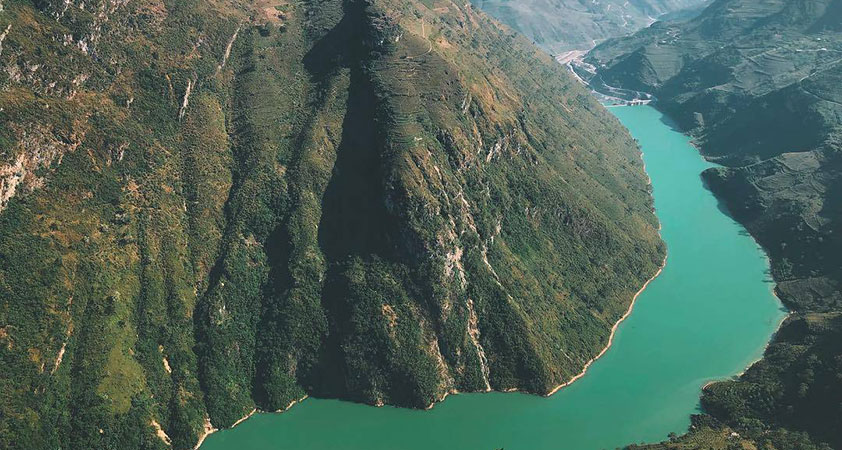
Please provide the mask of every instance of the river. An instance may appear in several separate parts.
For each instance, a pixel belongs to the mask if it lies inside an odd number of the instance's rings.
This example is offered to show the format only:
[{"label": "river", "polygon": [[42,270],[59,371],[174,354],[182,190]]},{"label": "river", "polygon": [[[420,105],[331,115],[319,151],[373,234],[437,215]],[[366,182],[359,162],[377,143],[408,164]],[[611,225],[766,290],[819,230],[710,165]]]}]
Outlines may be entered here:
[{"label": "river", "polygon": [[711,165],[703,160],[684,135],[672,128],[662,113],[648,106],[610,108],[641,145],[652,184],[656,210],[662,224],[662,236],[669,248],[666,268],[639,297],[631,316],[619,327],[612,346],[581,379],[548,398],[518,393],[463,394],[451,396],[428,412],[388,407],[379,408],[335,400],[308,399],[282,414],[258,414],[232,429],[208,436],[202,450],[305,449],[589,449],[616,448],[630,443],[663,441],[670,432],[683,433],[689,425],[689,416],[699,411],[700,388],[708,381],[733,376],[759,357],[785,313],[772,292],[766,256],[746,232],[720,209],[717,201],[704,186],[699,173]]}]

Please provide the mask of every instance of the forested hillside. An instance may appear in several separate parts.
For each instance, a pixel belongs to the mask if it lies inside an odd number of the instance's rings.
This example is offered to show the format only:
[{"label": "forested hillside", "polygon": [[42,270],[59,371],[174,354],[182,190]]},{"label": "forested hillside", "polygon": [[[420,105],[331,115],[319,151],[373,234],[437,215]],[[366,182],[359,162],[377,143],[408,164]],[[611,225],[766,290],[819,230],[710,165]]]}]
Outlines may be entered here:
[{"label": "forested hillside", "polygon": [[0,374],[0,449],[81,449],[192,448],[207,429],[227,427],[253,410],[280,411],[307,394],[423,409],[450,392],[518,389],[542,395],[573,376],[606,345],[612,324],[626,311],[634,294],[665,257],[639,153],[628,133],[552,60],[521,37],[466,5],[443,0],[254,1],[142,0],[4,0],[0,14]]},{"label": "forested hillside", "polygon": [[767,350],[765,358],[748,370],[739,380],[714,384],[706,388],[702,401],[706,411],[721,422],[760,444],[784,448],[806,448],[808,441],[842,447],[842,339],[842,166],[842,3],[838,0],[717,0],[695,19],[682,23],[659,23],[629,38],[609,41],[590,52],[588,61],[597,68],[596,78],[607,85],[653,93],[659,106],[695,137],[704,156],[725,166],[704,172],[705,179],[737,220],[741,221],[770,254],[777,295],[793,312]]}]

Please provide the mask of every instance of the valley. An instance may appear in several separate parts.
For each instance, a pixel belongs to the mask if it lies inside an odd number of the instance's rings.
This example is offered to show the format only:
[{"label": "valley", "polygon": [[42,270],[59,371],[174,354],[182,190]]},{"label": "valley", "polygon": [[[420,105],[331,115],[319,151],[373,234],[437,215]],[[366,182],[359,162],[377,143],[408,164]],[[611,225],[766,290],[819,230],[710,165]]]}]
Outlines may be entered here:
[{"label": "valley", "polygon": [[736,432],[749,445],[789,448],[838,448],[841,444],[839,403],[842,399],[839,335],[842,306],[842,259],[840,184],[842,120],[842,62],[842,4],[837,1],[763,1],[721,0],[713,3],[697,17],[682,23],[659,23],[632,36],[610,40],[592,50],[583,60],[594,69],[592,76],[628,90],[651,92],[657,99],[657,107],[676,120],[680,128],[691,135],[705,157],[724,166],[705,170],[703,177],[728,210],[769,253],[776,293],[793,313],[783,325],[763,358],[737,380],[713,384],[706,389],[701,401],[707,414],[689,436],[657,447],[680,448],[704,445]]},{"label": "valley", "polygon": [[233,429],[210,435],[202,450],[255,450],[277,446],[317,449],[343,448],[354,449],[502,448],[511,449],[591,449],[614,448],[637,442],[657,442],[689,428],[691,415],[698,412],[701,386],[739,373],[760,357],[766,344],[786,314],[770,289],[767,257],[741,226],[719,209],[719,201],[705,187],[698,173],[710,166],[660,112],[648,106],[611,108],[641,145],[668,251],[665,269],[642,290],[630,314],[618,327],[610,348],[588,368],[587,374],[547,398],[515,393],[459,393],[426,412],[389,408],[375,408],[332,400],[309,398],[282,414],[258,414]]},{"label": "valley", "polygon": [[3,0],[0,4],[0,380],[0,449],[76,449],[449,448],[707,448],[828,449],[840,446],[842,295],[842,207],[842,4],[837,0],[681,0],[595,1],[306,0]]}]

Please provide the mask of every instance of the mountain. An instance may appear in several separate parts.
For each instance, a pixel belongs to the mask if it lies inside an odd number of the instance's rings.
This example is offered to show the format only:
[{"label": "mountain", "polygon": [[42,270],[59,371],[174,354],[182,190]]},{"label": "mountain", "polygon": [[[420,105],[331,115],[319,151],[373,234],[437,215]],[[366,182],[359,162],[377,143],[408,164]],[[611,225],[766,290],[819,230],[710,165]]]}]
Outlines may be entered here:
[{"label": "mountain", "polygon": [[474,4],[492,16],[524,34],[550,53],[555,54],[576,50],[585,50],[594,46],[597,42],[608,38],[630,34],[653,23],[658,19],[662,20],[672,17],[682,17],[686,14],[693,15],[693,10],[710,0],[524,0],[520,1],[504,0],[473,0]]},{"label": "mountain", "polygon": [[595,68],[597,84],[650,93],[657,97],[657,106],[674,118],[680,127],[693,135],[703,155],[724,166],[703,172],[705,179],[731,212],[769,253],[777,294],[792,313],[766,351],[765,357],[738,380],[713,384],[704,391],[703,404],[710,414],[742,435],[788,449],[805,437],[841,448],[842,390],[839,379],[842,375],[842,236],[842,68],[842,0],[779,0],[775,1],[717,0],[698,17],[682,23],[659,23],[628,38],[611,40],[592,50],[585,62]]},{"label": "mountain", "polygon": [[0,356],[0,448],[192,448],[207,429],[228,427],[255,409],[281,411],[306,394],[423,409],[453,391],[520,390],[543,395],[570,379],[607,344],[611,327],[627,309],[634,294],[665,257],[639,152],[629,134],[563,68],[520,36],[467,5],[443,0],[254,1],[222,0],[4,0],[0,20]]}]

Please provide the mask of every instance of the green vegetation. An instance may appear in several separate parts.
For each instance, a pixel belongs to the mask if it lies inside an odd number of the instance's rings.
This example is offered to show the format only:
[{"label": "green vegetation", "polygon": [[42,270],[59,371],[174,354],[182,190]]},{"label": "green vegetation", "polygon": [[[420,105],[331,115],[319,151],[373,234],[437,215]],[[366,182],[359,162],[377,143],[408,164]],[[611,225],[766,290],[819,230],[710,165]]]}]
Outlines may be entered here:
[{"label": "green vegetation", "polygon": [[[716,422],[709,430],[729,429],[759,445],[777,448],[811,448],[823,445],[842,447],[842,420],[840,378],[842,290],[842,209],[838,200],[842,182],[842,10],[838,1],[768,1],[718,0],[696,18],[683,23],[660,23],[627,39],[612,40],[591,51],[586,61],[599,68],[593,80],[607,85],[652,93],[658,98],[658,105],[695,137],[705,157],[725,165],[702,174],[714,192],[722,198],[728,209],[770,254],[777,295],[793,313],[767,349],[765,357],[737,380],[713,384],[705,390],[701,403]],[[678,441],[704,447],[698,429]]]},{"label": "green vegetation", "polygon": [[[827,450],[831,447],[812,443],[806,433],[789,431],[781,428],[760,433],[755,432],[742,434],[727,426],[708,415],[698,415],[692,417],[692,422],[689,433],[679,436],[671,434],[668,441],[655,444],[628,445],[627,450],[693,450],[697,449],[714,450],[749,450],[781,448],[807,450]],[[756,438],[762,435],[760,439]]]},{"label": "green vegetation", "polygon": [[606,344],[610,329],[644,281],[654,273],[664,254],[639,153],[629,135],[547,56],[479,12],[453,3],[387,0],[244,4],[212,1],[82,2],[6,0],[0,13],[0,68],[0,365],[0,448],[192,448],[207,426],[227,427],[254,409],[276,411],[307,394],[424,408],[452,390],[519,389],[542,394],[570,378]]}]

